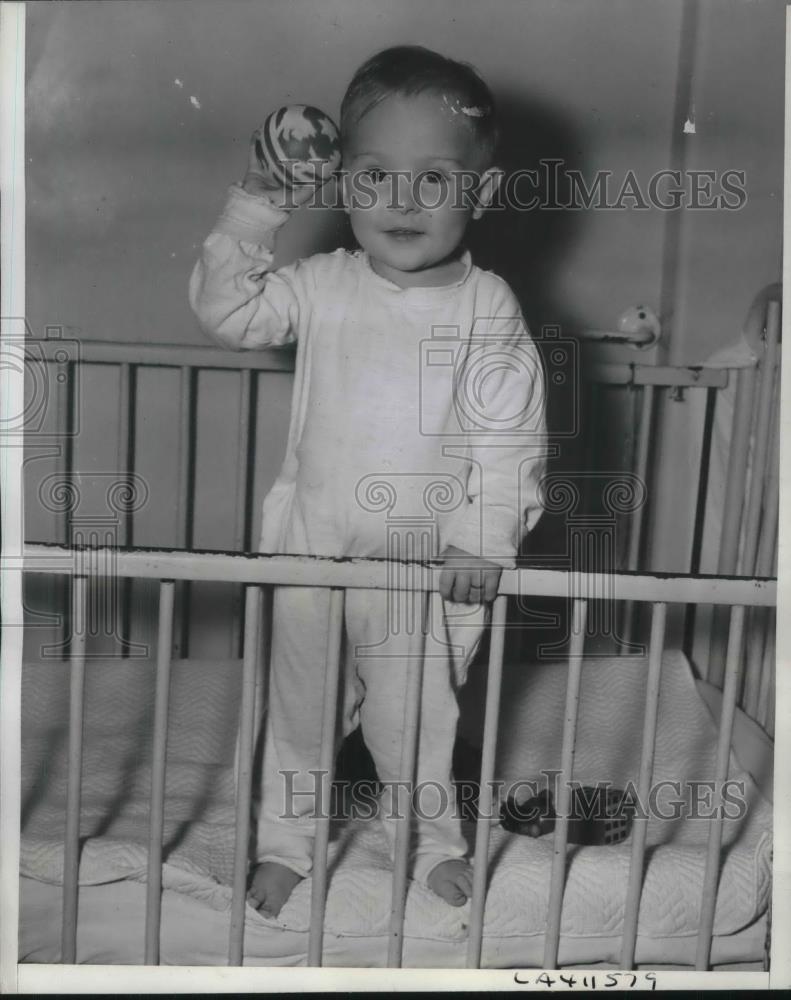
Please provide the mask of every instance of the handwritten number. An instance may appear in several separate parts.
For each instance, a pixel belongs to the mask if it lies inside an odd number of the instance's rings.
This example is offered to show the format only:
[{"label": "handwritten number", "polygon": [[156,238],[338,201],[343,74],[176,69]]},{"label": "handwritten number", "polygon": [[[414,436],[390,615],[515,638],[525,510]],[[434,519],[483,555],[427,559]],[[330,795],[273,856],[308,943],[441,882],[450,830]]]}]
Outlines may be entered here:
[{"label": "handwritten number", "polygon": [[[572,974],[568,975],[560,974],[558,979],[553,978],[547,972],[543,972],[534,980],[534,985],[552,989],[557,984],[572,989],[580,985],[585,989],[596,989],[597,987],[595,975],[585,976],[579,980]],[[630,981],[624,988],[629,989],[637,988],[639,976],[631,972],[619,972],[615,973],[606,973],[603,988],[617,987],[621,976],[629,977]],[[651,985],[647,988],[653,991],[657,989],[657,977],[655,972],[645,972],[642,977],[642,981]],[[517,971],[514,975],[514,982],[519,985],[531,986],[531,978]]]}]

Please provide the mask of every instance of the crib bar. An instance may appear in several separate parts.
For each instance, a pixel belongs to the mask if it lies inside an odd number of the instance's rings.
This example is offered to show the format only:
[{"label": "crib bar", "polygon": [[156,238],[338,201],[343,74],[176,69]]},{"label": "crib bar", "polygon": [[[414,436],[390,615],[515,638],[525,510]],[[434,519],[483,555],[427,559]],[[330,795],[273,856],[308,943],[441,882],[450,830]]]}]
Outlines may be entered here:
[{"label": "crib bar", "polygon": [[[243,551],[247,548],[247,519],[248,507],[247,502],[250,467],[249,459],[250,429],[251,371],[247,368],[239,373],[240,383],[239,418],[237,433],[236,486],[236,501],[234,535],[234,550]],[[240,631],[241,615],[244,599],[244,588],[241,586],[238,600],[234,599],[231,635],[231,642],[234,643]]]},{"label": "crib bar", "polygon": [[330,593],[329,626],[325,674],[325,682],[319,767],[321,776],[320,799],[318,803],[312,877],[312,886],[308,957],[308,966],[322,966],[323,929],[326,901],[328,849],[330,829],[331,791],[335,744],[335,736],[344,613],[345,591],[334,588]]},{"label": "crib bar", "polygon": [[557,820],[554,837],[548,916],[543,959],[543,967],[548,970],[557,967],[560,936],[562,904],[564,891],[568,824],[571,802],[571,782],[573,775],[573,766],[587,611],[587,601],[578,599],[573,602],[572,628],[561,753],[561,771],[557,788],[556,801]]},{"label": "crib bar", "polygon": [[191,420],[193,385],[192,371],[188,366],[181,367],[179,392],[180,408],[178,446],[177,512],[177,531],[178,545],[182,548],[188,548],[190,539],[189,516],[189,482],[191,451]]},{"label": "crib bar", "polygon": [[[73,416],[71,402],[71,382],[75,368],[67,361],[58,361],[56,368],[56,392],[57,428],[65,428],[65,437],[58,455],[58,471],[59,479],[64,485],[66,492],[70,491],[73,475]],[[60,590],[60,607],[62,611],[61,630],[61,644],[63,659],[68,659],[69,627],[69,584],[64,580]],[[57,533],[65,545],[71,545],[71,506],[67,503],[63,505]]]},{"label": "crib bar", "polygon": [[[642,388],[641,411],[639,421],[638,439],[633,472],[643,484],[647,484],[649,449],[653,429],[652,422],[654,398],[654,386],[647,385]],[[627,559],[627,569],[632,572],[637,570],[643,533],[645,506],[641,505],[634,513],[630,525],[629,543]],[[623,624],[623,634],[626,644],[634,641],[635,622],[637,606],[634,601],[626,601]]]},{"label": "crib bar", "polygon": [[[750,436],[753,417],[755,390],[757,377],[755,368],[738,370],[725,496],[717,573],[723,576],[737,573],[738,551],[745,500],[745,487]],[[706,679],[716,687],[721,687],[723,679],[723,665],[725,658],[725,636],[727,617],[723,610],[715,609],[712,618],[711,633],[712,637]]]},{"label": "crib bar", "polygon": [[[437,598],[429,592],[416,594],[410,599],[419,601],[420,613],[420,628],[411,647],[406,664],[405,709],[400,768],[400,779],[407,791],[413,787],[419,727],[424,655],[426,635],[433,608],[431,602]],[[404,916],[405,912],[411,824],[411,794],[401,797],[402,785],[393,790],[395,813],[398,817],[396,828],[387,967],[400,967],[402,963]]]},{"label": "crib bar", "polygon": [[[654,758],[662,659],[664,648],[667,608],[665,603],[658,602],[653,605],[642,747],[638,789],[639,803],[649,802]],[[621,968],[633,969],[640,900],[641,896],[648,817],[639,814],[634,817],[629,879],[626,899],[621,957]]]},{"label": "crib bar", "polygon": [[[778,461],[779,409],[778,318],[776,302],[771,302],[772,314],[767,325],[767,343],[760,388],[758,428],[756,432],[755,457],[751,479],[750,500],[746,520],[745,536],[740,571],[749,574],[761,572],[761,566],[768,575],[771,571],[777,536],[779,501],[779,465]],[[747,617],[747,648],[745,660],[743,708],[752,719],[756,717],[769,618],[761,609],[750,608]]]},{"label": "crib bar", "polygon": [[71,620],[69,729],[68,744],[68,766],[64,844],[62,913],[61,963],[74,964],[76,960],[76,938],[77,926],[81,782],[82,770],[85,670],[87,576],[75,576],[72,583]]},{"label": "crib bar", "polygon": [[734,415],[727,475],[718,564],[718,576],[736,573],[738,545],[744,500],[744,484],[746,480],[747,460],[757,371],[753,368],[738,370],[734,405]]},{"label": "crib bar", "polygon": [[[767,699],[767,706],[764,727],[768,735],[774,739],[775,733],[776,692],[776,669],[770,669],[769,678],[769,687]],[[771,643],[766,646],[771,649],[774,663],[775,645],[775,638],[773,634]]]},{"label": "crib bar", "polygon": [[[131,388],[132,372],[129,362],[122,362],[119,366],[118,445],[118,467],[124,480],[129,481],[133,466],[132,443],[132,392]],[[129,649],[128,641],[130,637],[130,591],[132,583],[127,577],[119,581],[120,601],[120,632],[122,656],[127,657]],[[120,544],[126,546],[132,545],[132,515],[130,511],[124,511],[121,516],[121,525]]]},{"label": "crib bar", "polygon": [[[777,544],[779,504],[779,363],[774,370],[772,399],[773,405],[769,430],[768,463],[758,546],[755,564],[755,573],[772,574]],[[757,720],[765,719],[766,700],[771,664],[767,659],[766,652],[770,631],[774,626],[774,617],[752,607],[748,617],[748,638],[745,671],[743,705],[748,715]]]},{"label": "crib bar", "polygon": [[257,745],[265,724],[266,688],[266,683],[268,675],[268,666],[271,660],[272,614],[273,596],[274,588],[267,586],[262,586],[261,593],[260,629],[258,664],[256,674],[254,692],[255,705],[254,716],[254,729],[253,746]]},{"label": "crib bar", "polygon": [[161,909],[162,870],[162,845],[164,830],[166,755],[172,644],[174,597],[174,583],[170,581],[161,581],[159,591],[159,613],[151,779],[145,929],[145,965],[159,965]]},{"label": "crib bar", "polygon": [[[772,608],[765,615],[753,607],[750,611],[753,620],[758,619],[761,624],[760,630],[753,627],[749,635],[745,673],[745,686],[748,695],[745,699],[745,712],[766,728],[770,686],[774,669],[776,613]],[[774,562],[777,551],[778,520],[780,501],[780,458],[779,454],[780,422],[780,364],[774,370],[773,404],[770,428],[769,463],[764,500],[764,509],[761,521],[761,533],[755,565],[755,572],[769,575],[775,572]]]},{"label": "crib bar", "polygon": [[776,655],[776,611],[771,608],[766,624],[766,641],[764,645],[763,656],[760,668],[760,679],[757,711],[754,717],[768,732],[770,693],[772,688]]},{"label": "crib bar", "polygon": [[780,434],[779,421],[780,390],[779,383],[780,366],[778,363],[774,371],[773,409],[770,427],[769,460],[764,500],[764,510],[761,526],[761,532],[755,566],[755,574],[769,576],[773,574],[773,561],[777,546],[779,502],[779,438]]},{"label": "crib bar", "polygon": [[246,541],[247,513],[247,505],[246,501],[249,475],[250,413],[251,389],[251,370],[240,371],[239,420],[237,434],[237,460],[236,467],[237,475],[234,544],[236,549],[244,550]]},{"label": "crib bar", "polygon": [[[178,445],[178,469],[176,507],[177,511],[176,527],[177,539],[177,546],[182,549],[189,549],[191,540],[190,519],[190,475],[191,455],[193,376],[192,369],[188,366],[182,366],[180,372],[179,398],[180,406]],[[178,626],[176,630],[176,655],[183,657],[188,656],[190,594],[191,584],[188,579],[179,585]]]},{"label": "crib bar", "polygon": [[[71,484],[73,473],[73,427],[72,398],[72,379],[74,375],[74,366],[67,361],[57,362],[56,383],[56,391],[57,427],[63,429],[65,439],[58,455],[58,471],[67,488]],[[69,504],[63,504],[61,516],[61,524],[59,534],[67,545],[70,541],[71,510]]]},{"label": "crib bar", "polygon": [[749,575],[753,573],[758,540],[759,523],[767,473],[767,461],[773,398],[773,391],[775,387],[775,369],[777,362],[779,331],[779,303],[771,300],[768,305],[766,332],[766,346],[762,362],[756,421],[749,497],[745,519],[744,540],[739,570],[742,574]]},{"label": "crib bar", "polygon": [[235,838],[232,899],[229,939],[229,966],[242,965],[244,938],[248,858],[250,827],[253,757],[256,725],[257,679],[260,658],[262,621],[262,588],[248,585],[245,590],[245,623],[243,645],[242,683],[238,745],[235,813]]},{"label": "crib bar", "polygon": [[[118,424],[118,469],[123,480],[127,481],[132,468],[131,441],[131,369],[129,363],[122,363],[119,367]],[[131,515],[125,511],[120,518],[121,524],[120,544],[127,546],[131,544],[130,534],[130,525]]]},{"label": "crib bar", "polygon": [[490,642],[481,767],[479,787],[473,874],[473,883],[466,964],[467,968],[480,968],[488,871],[488,855],[491,821],[493,813],[493,786],[503,664],[507,599],[504,594],[496,598],[492,611]]},{"label": "crib bar", "polygon": [[[715,390],[707,389],[705,393],[705,410],[700,445],[700,458],[698,463],[697,484],[695,499],[695,511],[690,550],[689,573],[699,574],[701,565],[711,469],[711,455],[717,399]],[[705,609],[702,616],[697,605],[691,604],[686,607],[684,614],[684,632],[681,647],[689,659],[697,661],[702,679],[707,679],[709,670],[709,660],[708,651],[700,655],[695,650],[697,636],[701,634],[703,623],[703,614],[708,624],[708,637],[710,642],[711,617],[709,609]]]},{"label": "crib bar", "polygon": [[696,970],[703,971],[708,970],[713,932],[719,871],[722,833],[722,816],[717,814],[722,808],[722,787],[728,776],[731,741],[737,694],[745,614],[744,605],[732,608],[728,640],[727,657],[718,738],[716,761],[715,787],[712,804],[715,814],[710,821],[709,835],[701,907],[701,914],[696,953]]},{"label": "crib bar", "polygon": [[[641,412],[639,423],[639,434],[635,462],[634,473],[642,483],[647,483],[649,450],[653,427],[653,416],[654,386],[646,385],[642,390]],[[631,571],[637,570],[642,535],[644,507],[640,506],[635,512],[632,522],[632,529],[630,535],[627,568]]]},{"label": "crib bar", "polygon": [[743,691],[739,702],[746,714],[755,720],[756,716],[764,649],[767,638],[767,616],[766,609],[754,608],[748,608],[746,617],[745,630],[746,635],[745,668],[743,674]]}]

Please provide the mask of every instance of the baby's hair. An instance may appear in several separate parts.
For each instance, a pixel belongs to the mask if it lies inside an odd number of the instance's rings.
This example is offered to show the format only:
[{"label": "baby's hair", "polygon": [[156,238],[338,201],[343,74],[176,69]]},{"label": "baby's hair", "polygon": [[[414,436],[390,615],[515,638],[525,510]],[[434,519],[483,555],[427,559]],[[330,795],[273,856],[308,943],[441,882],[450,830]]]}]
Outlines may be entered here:
[{"label": "baby's hair", "polygon": [[488,164],[492,163],[498,139],[495,105],[491,91],[472,66],[453,60],[422,46],[406,45],[388,48],[372,56],[357,70],[348,87],[341,104],[341,141],[345,147],[353,129],[366,114],[386,98],[393,96],[409,97],[428,92],[443,96],[455,113],[461,111],[463,118],[472,129]]}]

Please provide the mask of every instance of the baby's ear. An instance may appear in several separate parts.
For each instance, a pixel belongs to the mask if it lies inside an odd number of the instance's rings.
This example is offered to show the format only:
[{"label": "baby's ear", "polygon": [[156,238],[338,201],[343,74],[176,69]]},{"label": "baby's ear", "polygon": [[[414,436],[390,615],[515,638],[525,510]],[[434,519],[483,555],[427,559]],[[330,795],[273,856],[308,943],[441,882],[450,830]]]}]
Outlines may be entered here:
[{"label": "baby's ear", "polygon": [[502,179],[504,173],[502,169],[495,167],[491,167],[484,172],[481,176],[479,185],[475,193],[477,203],[473,209],[472,217],[476,220],[480,218],[488,207],[492,204],[494,198]]}]

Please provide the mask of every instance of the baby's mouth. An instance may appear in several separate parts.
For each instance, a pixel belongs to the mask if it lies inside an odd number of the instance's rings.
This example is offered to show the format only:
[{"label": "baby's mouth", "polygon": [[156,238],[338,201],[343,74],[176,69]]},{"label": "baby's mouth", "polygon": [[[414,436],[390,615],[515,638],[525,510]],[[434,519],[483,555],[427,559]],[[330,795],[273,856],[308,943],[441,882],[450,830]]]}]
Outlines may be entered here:
[{"label": "baby's mouth", "polygon": [[397,239],[409,239],[418,237],[423,235],[423,232],[418,230],[404,227],[396,227],[385,231],[387,235]]}]

